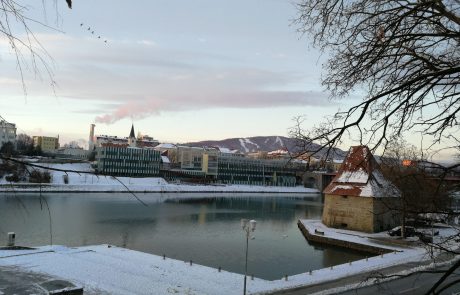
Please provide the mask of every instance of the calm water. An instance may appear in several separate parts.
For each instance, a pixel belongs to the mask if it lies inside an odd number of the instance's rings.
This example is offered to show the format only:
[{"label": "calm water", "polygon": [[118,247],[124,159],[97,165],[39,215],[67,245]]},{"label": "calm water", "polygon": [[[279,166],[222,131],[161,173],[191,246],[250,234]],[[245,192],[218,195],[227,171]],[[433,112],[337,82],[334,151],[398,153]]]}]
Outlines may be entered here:
[{"label": "calm water", "polygon": [[[244,272],[244,257],[245,237],[240,227],[240,218],[256,219],[258,223],[254,239],[249,241],[249,273],[264,279],[278,279],[286,274],[291,275],[363,258],[365,254],[329,247],[315,247],[308,244],[297,227],[297,218],[319,218],[322,210],[322,204],[312,199],[281,198],[264,196],[226,198],[195,195],[189,199],[178,199],[165,201],[157,194],[141,194],[137,195],[149,206],[144,206],[127,194],[44,194],[51,211],[53,244],[73,246],[91,245],[106,243],[141,251],[170,257],[186,261],[192,260],[197,263],[213,267],[221,266],[225,270],[240,273]],[[49,215],[43,202],[41,207],[39,195],[27,194],[0,195],[0,244],[6,244],[6,232],[13,231],[17,233],[17,244],[31,246],[50,244]]]}]

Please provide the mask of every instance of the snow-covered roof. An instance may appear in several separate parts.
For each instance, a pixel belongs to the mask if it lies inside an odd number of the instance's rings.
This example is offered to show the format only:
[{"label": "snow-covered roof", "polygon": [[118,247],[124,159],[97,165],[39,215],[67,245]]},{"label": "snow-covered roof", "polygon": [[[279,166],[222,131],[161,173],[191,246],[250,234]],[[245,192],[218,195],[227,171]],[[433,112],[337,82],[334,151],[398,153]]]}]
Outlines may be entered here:
[{"label": "snow-covered roof", "polygon": [[170,163],[170,161],[168,157],[166,156],[161,156],[161,159],[163,163]]},{"label": "snow-covered roof", "polygon": [[289,154],[288,150],[285,148],[281,148],[283,149],[274,150],[276,151],[271,151],[266,154],[270,155],[284,155]]},{"label": "snow-covered roof", "polygon": [[158,148],[159,150],[159,148],[170,149],[176,148],[176,145],[175,145],[171,143],[162,143],[158,145],[154,148]]},{"label": "snow-covered roof", "polygon": [[222,147],[218,147],[218,150],[222,153],[231,153],[231,150],[228,148]]},{"label": "snow-covered roof", "polygon": [[368,147],[364,146],[354,146],[351,147],[336,176],[329,185],[325,188],[324,193],[327,194],[366,197],[399,197],[401,192],[390,182],[386,180],[381,171],[379,166]]}]

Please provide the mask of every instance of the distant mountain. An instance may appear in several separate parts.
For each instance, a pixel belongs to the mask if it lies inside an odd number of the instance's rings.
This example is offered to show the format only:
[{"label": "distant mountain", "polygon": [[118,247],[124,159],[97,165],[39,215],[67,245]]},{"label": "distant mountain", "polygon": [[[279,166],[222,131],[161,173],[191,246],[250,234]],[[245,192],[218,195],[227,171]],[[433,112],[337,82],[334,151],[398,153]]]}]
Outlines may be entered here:
[{"label": "distant mountain", "polygon": [[[204,141],[185,143],[189,146],[201,146],[227,148],[233,150],[238,150],[242,152],[247,153],[262,151],[266,151],[267,152],[285,148],[292,153],[296,153],[302,151],[302,143],[300,140],[281,136],[255,136],[257,137],[237,138],[232,138],[221,140],[206,140]],[[337,155],[336,158],[343,158],[347,153],[339,149],[334,149]],[[312,148],[315,149],[320,146],[316,144],[313,144]]]}]

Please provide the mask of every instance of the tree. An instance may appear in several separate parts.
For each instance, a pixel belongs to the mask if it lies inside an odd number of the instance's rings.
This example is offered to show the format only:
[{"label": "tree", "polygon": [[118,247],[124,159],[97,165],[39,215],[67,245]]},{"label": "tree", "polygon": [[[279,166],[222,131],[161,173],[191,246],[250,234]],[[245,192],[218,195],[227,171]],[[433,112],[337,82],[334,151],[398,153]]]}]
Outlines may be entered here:
[{"label": "tree", "polygon": [[13,143],[8,141],[9,142],[5,142],[0,148],[0,154],[3,154],[9,157],[15,154],[16,150],[15,151],[15,147]]},{"label": "tree", "polygon": [[403,140],[392,140],[386,148],[384,156],[381,157],[381,169],[386,178],[392,182],[399,190],[401,194],[401,201],[397,208],[387,208],[397,211],[401,217],[401,236],[405,237],[405,229],[408,219],[412,221],[412,227],[427,222],[431,223],[435,221],[438,216],[453,216],[455,214],[451,208],[451,200],[450,193],[452,188],[447,184],[443,180],[439,175],[438,166],[426,161],[417,149]]},{"label": "tree", "polygon": [[332,98],[342,98],[354,93],[363,96],[363,100],[345,111],[340,111],[330,120],[306,132],[300,128],[295,128],[294,135],[309,142],[315,141],[329,148],[338,144],[349,131],[359,135],[358,140],[374,148],[387,145],[390,138],[401,136],[405,131],[420,132],[431,138],[433,143],[439,143],[458,132],[460,105],[460,49],[460,1],[456,0],[325,0],[301,0],[298,5],[299,15],[295,22],[301,32],[312,37],[313,44],[329,57],[323,66],[326,72],[321,82],[330,92]]},{"label": "tree", "polygon": [[[21,79],[24,93],[27,94],[25,81],[24,77],[25,71],[31,69],[34,75],[39,76],[43,72],[47,75],[53,88],[55,84],[54,75],[50,63],[52,58],[36,37],[29,24],[39,24],[50,29],[55,29],[35,19],[28,17],[27,12],[30,7],[19,0],[0,0],[0,37],[4,37],[8,42],[16,58],[16,66],[19,72]],[[72,0],[66,0],[67,6],[72,9]],[[44,7],[47,1],[44,0],[41,2]],[[56,6],[58,1],[52,0]]]},{"label": "tree", "polygon": [[33,138],[28,135],[24,133],[22,133],[17,135],[16,142],[16,146],[18,153],[26,155],[33,155],[34,153],[34,145]]},{"label": "tree", "polygon": [[[323,65],[325,72],[322,83],[334,99],[339,99],[352,95],[362,96],[363,100],[344,111],[339,111],[331,118],[308,130],[303,130],[301,118],[297,120],[297,124],[292,131],[292,135],[304,141],[305,152],[317,152],[324,147],[329,151],[340,143],[348,134],[353,134],[360,143],[370,145],[374,151],[379,147],[387,148],[394,138],[400,138],[407,132],[415,133],[420,132],[421,136],[430,137],[430,146],[454,139],[454,147],[459,151],[460,75],[460,0],[299,0],[298,8],[299,15],[295,22],[300,32],[312,38],[313,45],[324,53],[328,60]],[[409,169],[402,175],[411,187],[426,180],[425,176],[415,176]],[[458,162],[441,171],[441,179],[449,170],[460,166]],[[448,274],[460,266],[457,262],[445,273]],[[432,293],[447,276],[443,276],[441,280],[433,286]],[[321,147],[311,149],[313,142],[319,143]],[[415,197],[425,196],[425,192],[420,191]],[[431,188],[440,189],[439,183]]]}]

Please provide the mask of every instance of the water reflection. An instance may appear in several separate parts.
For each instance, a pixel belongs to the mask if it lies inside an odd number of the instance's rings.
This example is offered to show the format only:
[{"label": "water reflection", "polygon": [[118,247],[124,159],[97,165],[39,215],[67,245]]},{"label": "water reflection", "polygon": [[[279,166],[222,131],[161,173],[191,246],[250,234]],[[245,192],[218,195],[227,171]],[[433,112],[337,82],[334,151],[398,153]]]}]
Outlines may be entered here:
[{"label": "water reflection", "polygon": [[[249,250],[249,272],[258,277],[269,279],[276,279],[286,274],[291,275],[332,265],[362,258],[362,254],[334,248],[315,248],[307,243],[298,229],[296,223],[298,218],[319,218],[323,207],[318,201],[309,199],[266,196],[243,197],[239,196],[222,198],[218,196],[194,194],[183,200],[179,194],[160,195],[156,194],[142,194],[138,196],[149,206],[143,206],[126,194],[49,194],[44,196],[49,203],[53,222],[53,243],[76,246],[105,243],[188,261],[192,260],[197,263],[240,273],[244,270],[244,235],[240,227],[240,218],[256,219],[258,223],[255,239],[250,241]],[[17,242],[26,246],[50,244],[48,212],[40,204],[39,197],[32,194],[18,194],[14,196],[0,196],[0,243],[6,243],[6,232],[14,230],[17,234]]]}]

